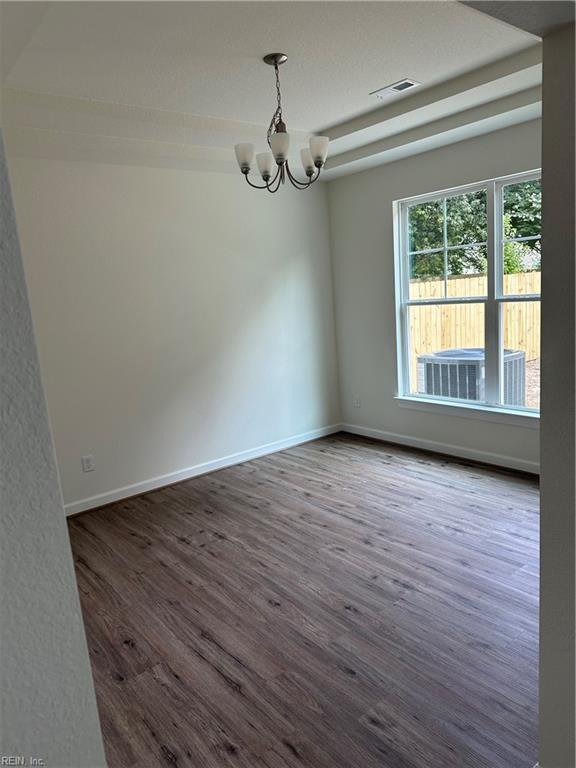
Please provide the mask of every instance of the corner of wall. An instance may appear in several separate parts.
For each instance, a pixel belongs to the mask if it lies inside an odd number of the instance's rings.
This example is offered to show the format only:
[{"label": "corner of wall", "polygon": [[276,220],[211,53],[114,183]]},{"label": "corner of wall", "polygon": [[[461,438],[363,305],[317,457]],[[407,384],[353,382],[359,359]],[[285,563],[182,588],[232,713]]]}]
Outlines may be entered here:
[{"label": "corner of wall", "polygon": [[43,759],[43,764],[73,768],[92,768],[106,765],[69,541],[67,533],[37,357],[0,130],[0,320],[1,396],[2,401],[0,455],[2,506],[0,546],[2,570],[0,646],[2,677],[1,697],[2,719],[0,755],[28,755]]}]

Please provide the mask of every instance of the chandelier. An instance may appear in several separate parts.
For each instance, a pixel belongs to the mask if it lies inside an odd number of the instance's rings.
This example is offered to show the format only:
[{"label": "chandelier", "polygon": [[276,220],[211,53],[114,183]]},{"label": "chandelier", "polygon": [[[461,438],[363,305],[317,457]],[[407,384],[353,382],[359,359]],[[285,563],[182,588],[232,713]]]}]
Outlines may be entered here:
[{"label": "chandelier", "polygon": [[[249,177],[254,159],[254,145],[250,143],[240,143],[235,145],[235,153],[241,172],[250,186],[259,189],[265,189],[274,194],[287,179],[298,189],[306,189],[318,179],[327,157],[329,138],[322,136],[314,136],[310,138],[308,147],[302,149],[300,153],[306,181],[296,178],[291,171],[287,157],[290,143],[290,137],[283,122],[279,73],[279,66],[287,61],[287,55],[280,53],[273,53],[265,56],[262,61],[274,67],[276,79],[277,105],[267,132],[267,141],[271,151],[255,155],[258,169],[264,184],[254,184]],[[274,174],[274,164],[277,168]]]}]

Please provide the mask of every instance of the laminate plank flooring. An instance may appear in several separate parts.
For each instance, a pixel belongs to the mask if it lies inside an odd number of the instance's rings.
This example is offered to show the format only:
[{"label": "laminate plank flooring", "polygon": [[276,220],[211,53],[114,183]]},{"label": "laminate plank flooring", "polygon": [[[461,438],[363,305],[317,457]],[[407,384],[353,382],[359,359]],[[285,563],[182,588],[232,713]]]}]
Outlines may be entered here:
[{"label": "laminate plank flooring", "polygon": [[533,478],[340,434],[95,510],[68,520],[109,768],[229,768],[531,768],[537,760],[538,488]]}]

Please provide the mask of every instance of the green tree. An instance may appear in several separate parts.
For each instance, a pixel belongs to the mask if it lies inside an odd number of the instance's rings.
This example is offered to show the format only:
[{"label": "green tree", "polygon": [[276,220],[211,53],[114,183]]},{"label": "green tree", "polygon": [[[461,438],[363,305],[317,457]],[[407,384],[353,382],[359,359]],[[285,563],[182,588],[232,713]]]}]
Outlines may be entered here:
[{"label": "green tree", "polygon": [[410,207],[409,212],[409,248],[411,252],[434,249],[443,247],[443,201],[432,201]]},{"label": "green tree", "polygon": [[[409,246],[411,252],[436,250],[434,253],[413,253],[411,257],[411,275],[412,279],[444,276],[444,246],[463,246],[447,250],[448,275],[477,274],[486,272],[487,264],[486,242],[487,238],[487,217],[486,194],[483,190],[440,200],[432,201],[411,206],[409,210]],[[541,190],[539,181],[530,181],[506,186],[504,190],[504,238],[526,237],[539,234],[541,223]],[[538,269],[540,262],[540,241],[509,242],[504,245],[504,270],[507,274],[524,271],[528,262],[532,269]]]},{"label": "green tree", "polygon": [[[527,237],[541,234],[541,184],[539,180],[525,182],[509,185],[504,188],[504,215],[505,237]],[[530,248],[539,252],[541,247],[540,241],[532,241]],[[505,232],[508,224],[509,231]]]}]

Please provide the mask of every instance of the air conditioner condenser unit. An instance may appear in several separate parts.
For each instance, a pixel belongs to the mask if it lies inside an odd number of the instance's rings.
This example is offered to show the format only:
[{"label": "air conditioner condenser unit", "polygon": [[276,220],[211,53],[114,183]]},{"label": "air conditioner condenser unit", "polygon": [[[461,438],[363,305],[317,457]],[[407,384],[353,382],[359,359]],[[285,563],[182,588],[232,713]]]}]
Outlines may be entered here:
[{"label": "air conditioner condenser unit", "polygon": [[[471,401],[483,401],[485,397],[485,356],[483,348],[461,348],[444,350],[417,356],[417,390],[419,394]],[[525,406],[525,352],[506,349],[504,353],[504,393],[503,401],[505,405]]]}]

